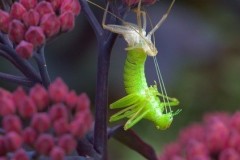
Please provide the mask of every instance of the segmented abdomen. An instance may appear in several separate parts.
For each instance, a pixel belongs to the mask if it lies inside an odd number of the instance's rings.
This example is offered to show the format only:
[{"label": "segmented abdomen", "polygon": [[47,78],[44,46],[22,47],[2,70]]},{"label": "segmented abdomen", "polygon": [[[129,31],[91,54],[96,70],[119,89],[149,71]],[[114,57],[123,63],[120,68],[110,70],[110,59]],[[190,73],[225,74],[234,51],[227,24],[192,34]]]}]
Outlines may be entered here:
[{"label": "segmented abdomen", "polygon": [[136,48],[128,51],[127,56],[125,63],[124,70],[124,84],[127,94],[136,93],[140,93],[146,89],[148,87],[147,84],[144,71],[144,66],[147,56],[147,54],[140,48]]}]

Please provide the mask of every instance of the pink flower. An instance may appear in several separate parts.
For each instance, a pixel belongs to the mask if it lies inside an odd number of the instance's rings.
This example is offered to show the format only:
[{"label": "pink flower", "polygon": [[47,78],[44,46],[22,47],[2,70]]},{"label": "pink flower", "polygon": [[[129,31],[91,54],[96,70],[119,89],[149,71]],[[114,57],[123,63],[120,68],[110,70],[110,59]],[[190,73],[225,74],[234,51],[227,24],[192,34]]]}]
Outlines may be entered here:
[{"label": "pink flower", "polygon": [[[90,108],[90,102],[86,94],[81,94],[81,100],[75,91],[69,91],[68,87],[59,77],[49,86],[48,90],[39,84],[37,84],[30,89],[30,93],[25,92],[23,88],[20,87],[12,93],[0,88],[0,101],[2,105],[0,109],[1,119],[0,127],[5,131],[0,137],[0,158],[5,158],[9,155],[16,159],[19,158],[24,160],[27,159],[26,152],[22,146],[36,151],[38,157],[44,155],[56,160],[63,159],[64,156],[72,153],[76,149],[77,141],[83,137],[91,128],[93,120]],[[82,106],[80,110],[76,111],[76,106]]]},{"label": "pink flower", "polygon": [[44,16],[45,14],[54,13],[54,11],[52,7],[51,3],[44,1],[40,1],[37,5],[35,9],[38,13],[39,13],[40,17]]},{"label": "pink flower", "polygon": [[180,135],[178,139],[174,144],[174,146],[170,145],[167,145],[163,152],[159,157],[159,160],[164,160],[173,159],[176,157],[188,160],[208,160],[215,159],[217,156],[219,160],[235,160],[240,159],[240,153],[239,155],[240,147],[240,133],[238,129],[238,122],[240,118],[239,112],[236,112],[233,116],[223,113],[207,114],[204,118],[204,123],[195,124],[188,127],[182,130]]},{"label": "pink flower", "polygon": [[36,6],[37,2],[37,0],[19,0],[20,3],[28,10],[32,9]]},{"label": "pink flower", "polygon": [[71,11],[65,11],[67,12],[63,12],[59,17],[61,25],[61,30],[62,32],[66,32],[71,30],[73,29],[75,24],[75,20],[74,13]]},{"label": "pink flower", "polygon": [[50,13],[48,14],[44,14],[42,17],[41,21],[40,26],[44,32],[46,36],[47,37],[51,37],[57,34],[60,30],[60,22],[56,15],[54,14],[56,13]]},{"label": "pink flower", "polygon": [[5,33],[9,32],[8,31],[10,21],[10,17],[9,13],[4,11],[0,9],[0,18],[1,16],[0,21],[0,30]]},{"label": "pink flower", "polygon": [[12,159],[15,160],[29,160],[30,159],[27,154],[25,150],[23,149],[18,149],[18,150],[14,152],[13,157]]},{"label": "pink flower", "polygon": [[41,27],[36,26],[33,26],[29,27],[29,28],[26,33],[25,36],[26,41],[30,42],[34,47],[37,47],[43,45],[45,42],[45,36]]},{"label": "pink flower", "polygon": [[21,42],[24,38],[24,35],[26,31],[26,29],[23,23],[19,20],[12,20],[9,25],[9,29],[8,32],[10,40],[17,44]]},{"label": "pink flower", "polygon": [[51,160],[64,160],[65,153],[63,149],[60,147],[56,147],[58,146],[55,147],[51,150],[50,155]]},{"label": "pink flower", "polygon": [[24,13],[22,17],[23,20],[25,25],[28,27],[31,26],[36,26],[38,25],[40,20],[40,16],[38,12],[32,9],[30,10],[29,11]]},{"label": "pink flower", "polygon": [[65,12],[70,11],[74,13],[75,16],[76,14],[76,16],[80,13],[81,9],[81,7],[78,0],[63,0],[63,1],[60,8],[60,13],[63,14]]},{"label": "pink flower", "polygon": [[54,139],[52,135],[48,134],[41,134],[37,139],[35,145],[35,147],[38,153],[45,155],[48,155],[53,147],[54,147]]},{"label": "pink flower", "polygon": [[16,50],[15,48],[17,54],[21,57],[25,59],[28,59],[32,56],[33,52],[33,45],[30,43],[26,41],[23,40],[17,45]]},{"label": "pink flower", "polygon": [[26,8],[20,3],[18,2],[14,2],[11,7],[10,15],[12,19],[16,19],[21,20],[22,19],[22,15],[26,12]]}]

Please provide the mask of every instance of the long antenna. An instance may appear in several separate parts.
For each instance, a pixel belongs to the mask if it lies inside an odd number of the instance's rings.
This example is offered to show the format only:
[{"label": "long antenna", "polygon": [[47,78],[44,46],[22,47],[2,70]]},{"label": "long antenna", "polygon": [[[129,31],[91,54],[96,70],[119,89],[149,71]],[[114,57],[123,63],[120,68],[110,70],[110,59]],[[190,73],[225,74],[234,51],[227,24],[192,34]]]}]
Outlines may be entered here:
[{"label": "long antenna", "polygon": [[156,25],[148,34],[148,36],[151,36],[163,23],[166,19],[170,12],[175,2],[175,0],[172,0],[172,1],[167,11],[162,17]]},{"label": "long antenna", "polygon": [[[163,97],[164,104],[166,102],[168,107],[171,113],[171,110],[172,112],[170,105],[169,100],[166,89],[162,76],[157,60],[156,57],[157,56],[153,57],[156,70],[158,78],[160,89],[162,94],[163,94],[162,98]],[[167,113],[167,108],[166,111]]]}]

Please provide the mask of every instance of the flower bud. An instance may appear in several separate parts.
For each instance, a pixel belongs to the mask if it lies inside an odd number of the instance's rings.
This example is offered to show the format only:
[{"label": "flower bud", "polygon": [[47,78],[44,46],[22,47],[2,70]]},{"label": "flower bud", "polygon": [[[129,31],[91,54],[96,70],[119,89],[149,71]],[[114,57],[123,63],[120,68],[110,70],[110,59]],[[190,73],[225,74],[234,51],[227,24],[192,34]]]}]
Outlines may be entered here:
[{"label": "flower bud", "polygon": [[26,127],[28,128],[25,128],[22,134],[24,143],[29,144],[27,145],[33,146],[35,141],[36,141],[37,135],[36,131],[31,127]]},{"label": "flower bud", "polygon": [[16,49],[15,49],[18,55],[23,58],[25,59],[29,59],[32,55],[33,53],[33,45],[30,43],[26,41],[22,40],[16,47]]},{"label": "flower bud", "polygon": [[3,117],[2,125],[4,130],[7,132],[13,131],[19,133],[20,133],[22,129],[22,125],[19,117],[15,115],[10,115]]},{"label": "flower bud", "polygon": [[240,133],[240,112],[239,111],[237,112],[232,116],[230,120],[230,124],[231,128],[235,129],[236,130]]},{"label": "flower bud", "polygon": [[20,3],[28,10],[29,10],[35,7],[37,3],[37,0],[19,0]]},{"label": "flower bud", "polygon": [[84,121],[85,130],[89,130],[91,127],[93,122],[93,118],[91,113],[89,109],[88,111],[80,112],[76,113],[74,117],[74,120],[77,120]]},{"label": "flower bud", "polygon": [[15,132],[10,132],[6,134],[6,145],[8,150],[10,151],[14,151],[20,148],[22,144],[22,137],[18,134]]},{"label": "flower bud", "polygon": [[40,16],[38,12],[32,9],[30,10],[29,11],[24,13],[22,18],[24,22],[24,23],[27,27],[32,26],[37,26],[39,24]]},{"label": "flower bud", "polygon": [[83,93],[79,95],[77,103],[76,110],[78,112],[82,112],[88,110],[89,110],[90,106],[90,101],[86,93]]},{"label": "flower bud", "polygon": [[36,106],[31,98],[27,97],[25,97],[25,99],[24,97],[20,103],[19,103],[18,107],[18,111],[22,118],[31,118],[37,111],[37,110]]},{"label": "flower bud", "polygon": [[64,149],[64,151],[68,154],[72,153],[74,149],[75,149],[77,145],[75,140],[73,136],[69,134],[64,134],[66,135],[61,136],[58,141],[58,146]]},{"label": "flower bud", "polygon": [[8,31],[10,21],[10,17],[9,13],[4,11],[0,9],[0,18],[1,16],[0,21],[0,31],[4,32],[5,33],[9,32]]},{"label": "flower bud", "polygon": [[22,87],[18,87],[13,93],[13,99],[17,107],[19,106],[22,101],[22,99],[23,99],[27,96],[26,93]]},{"label": "flower bud", "polygon": [[61,14],[67,11],[69,11],[73,12],[75,16],[79,15],[80,11],[81,11],[81,7],[79,1],[77,0],[63,0],[62,4],[60,8],[60,12]]},{"label": "flower bud", "polygon": [[57,78],[53,83],[51,83],[48,89],[49,91],[49,95],[52,101],[57,102],[62,102],[64,101],[66,96],[68,93],[68,89],[67,85],[63,82],[61,78]]},{"label": "flower bud", "polygon": [[223,150],[220,155],[219,158],[219,160],[239,160],[240,158],[240,156],[238,152],[231,148],[226,148],[228,149]]},{"label": "flower bud", "polygon": [[4,96],[1,97],[0,95],[1,98],[0,99],[1,108],[0,106],[0,115],[3,116],[11,114],[14,114],[16,110],[16,107],[14,103],[12,98]]},{"label": "flower bud", "polygon": [[48,107],[49,101],[48,93],[46,89],[41,85],[39,84],[37,84],[33,87],[32,87],[29,94],[32,99],[35,103],[37,107],[38,111],[41,111]]},{"label": "flower bud", "polygon": [[44,1],[42,1],[38,3],[35,9],[40,15],[41,18],[43,16],[50,13],[54,13],[51,3]]},{"label": "flower bud", "polygon": [[66,120],[68,120],[68,110],[67,110],[65,105],[61,103],[57,103],[59,104],[54,104],[50,109],[49,114],[52,121],[59,120],[57,119],[62,119],[62,118]]},{"label": "flower bud", "polygon": [[70,131],[72,135],[78,138],[82,138],[85,134],[86,132],[86,128],[85,123],[81,120],[75,120],[71,122],[70,125]]},{"label": "flower bud", "polygon": [[60,28],[60,21],[54,13],[49,13],[51,14],[46,14],[42,17],[40,25],[44,32],[47,37],[50,37],[57,34],[59,32]]},{"label": "flower bud", "polygon": [[189,159],[199,156],[205,156],[209,153],[207,153],[207,149],[204,144],[195,140],[189,140],[189,141],[186,147],[186,155],[187,159]]},{"label": "flower bud", "polygon": [[7,145],[6,147],[5,136],[4,138],[1,134],[0,137],[0,156],[3,156],[7,154]]},{"label": "flower bud", "polygon": [[41,27],[34,26],[30,26],[25,35],[25,39],[29,42],[33,44],[34,47],[37,47],[43,45],[45,42],[45,36]]},{"label": "flower bud", "polygon": [[0,97],[3,98],[10,98],[11,99],[12,98],[12,94],[8,91],[2,88],[0,88]]},{"label": "flower bud", "polygon": [[14,152],[12,159],[13,160],[30,160],[30,159],[27,154],[25,150],[21,148],[19,149],[18,150]]},{"label": "flower bud", "polygon": [[62,32],[66,32],[72,30],[74,27],[75,23],[75,19],[74,15],[72,11],[67,11],[63,13],[62,13],[59,17],[61,24],[61,30]]},{"label": "flower bud", "polygon": [[37,139],[35,146],[36,149],[38,153],[46,155],[49,155],[50,152],[54,146],[54,138],[49,134],[41,134]]},{"label": "flower bud", "polygon": [[53,160],[64,160],[65,153],[63,149],[61,147],[57,147],[57,146],[53,148],[50,153],[50,159]]},{"label": "flower bud", "polygon": [[224,148],[227,144],[227,143],[229,136],[229,131],[227,127],[222,121],[218,120],[216,121],[214,121],[209,124],[208,124],[207,128],[208,134],[206,136],[206,144],[208,148],[209,151],[214,153],[217,152],[218,152]]},{"label": "flower bud", "polygon": [[58,11],[62,3],[62,0],[46,0],[49,1],[51,3],[55,11]]},{"label": "flower bud", "polygon": [[58,135],[58,136],[66,133],[69,132],[69,126],[68,121],[64,118],[60,118],[62,119],[55,120],[53,126],[55,134]]},{"label": "flower bud", "polygon": [[75,108],[78,100],[78,97],[75,91],[71,91],[66,95],[65,100],[65,102],[69,110],[71,110]]},{"label": "flower bud", "polygon": [[38,113],[34,115],[31,122],[31,127],[35,129],[38,133],[42,133],[47,131],[50,127],[50,123],[51,125],[50,119],[47,113]]},{"label": "flower bud", "polygon": [[21,20],[22,19],[22,15],[26,12],[26,8],[20,3],[18,2],[14,2],[11,6],[10,15],[12,19],[16,19]]},{"label": "flower bud", "polygon": [[9,36],[10,40],[14,41],[13,42],[18,44],[18,42],[19,44],[22,39],[23,41],[24,35],[26,30],[24,25],[21,21],[17,20],[13,20],[10,22],[9,29]]}]

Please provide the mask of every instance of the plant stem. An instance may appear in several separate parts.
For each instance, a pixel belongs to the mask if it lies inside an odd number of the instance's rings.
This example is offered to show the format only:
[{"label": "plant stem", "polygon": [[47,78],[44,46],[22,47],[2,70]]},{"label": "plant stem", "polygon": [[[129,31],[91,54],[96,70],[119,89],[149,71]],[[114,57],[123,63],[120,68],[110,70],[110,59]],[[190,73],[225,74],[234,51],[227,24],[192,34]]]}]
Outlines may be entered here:
[{"label": "plant stem", "polygon": [[13,49],[8,46],[1,44],[0,45],[0,52],[1,50],[2,54],[7,53],[8,56],[11,57],[12,61],[10,62],[14,62],[18,65],[15,65],[26,77],[30,79],[36,83],[41,83],[41,79],[37,72],[36,71],[33,67],[28,61],[23,59],[24,58],[19,57]]},{"label": "plant stem", "polygon": [[83,11],[85,15],[88,20],[88,21],[93,29],[97,38],[97,39],[101,39],[100,38],[103,34],[103,30],[101,26],[93,13],[88,4],[86,0],[79,0],[80,3]]},{"label": "plant stem", "polygon": [[[82,8],[83,11],[95,33],[98,43],[98,53],[97,76],[97,84],[95,102],[95,116],[94,137],[93,146],[96,151],[102,156],[100,160],[107,160],[107,141],[108,137],[107,130],[107,124],[108,102],[108,74],[110,62],[110,54],[117,35],[109,31],[103,30],[101,26],[97,20],[95,16],[89,7],[89,6],[86,0],[79,0],[81,4]],[[115,24],[117,19],[113,18],[112,18],[110,23]]]},{"label": "plant stem", "polygon": [[0,72],[0,79],[6,80],[6,81],[15,83],[26,86],[30,87],[34,85],[34,82],[24,77],[12,75]]},{"label": "plant stem", "polygon": [[108,80],[109,60],[110,58],[109,51],[106,51],[104,47],[101,47],[99,51],[98,58],[97,82],[96,96],[95,99],[96,109],[95,114],[94,143],[94,148],[103,155],[102,159],[107,159],[107,131],[106,133],[107,127],[107,112],[108,100],[107,102],[108,96]]},{"label": "plant stem", "polygon": [[34,56],[35,59],[37,63],[39,70],[42,80],[42,83],[46,89],[48,87],[50,83],[50,79],[47,68],[45,57],[44,50],[44,46],[42,47],[41,48],[39,53],[35,53]]}]

